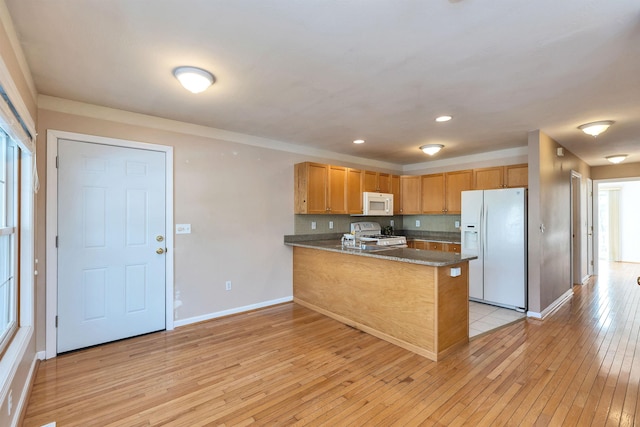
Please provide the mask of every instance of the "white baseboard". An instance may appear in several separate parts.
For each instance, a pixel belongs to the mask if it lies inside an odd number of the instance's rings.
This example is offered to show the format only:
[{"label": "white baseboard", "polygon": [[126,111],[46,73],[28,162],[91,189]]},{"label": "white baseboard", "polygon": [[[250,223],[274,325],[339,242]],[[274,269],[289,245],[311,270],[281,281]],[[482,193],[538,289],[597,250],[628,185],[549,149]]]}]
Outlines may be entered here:
[{"label": "white baseboard", "polygon": [[174,326],[177,327],[221,317],[253,310],[270,306],[293,301],[293,296],[289,296],[282,298],[258,303],[222,311],[189,318],[177,320],[174,321]]},{"label": "white baseboard", "polygon": [[536,312],[528,311],[527,313],[527,317],[530,317],[543,320],[545,318],[549,315],[556,310],[569,299],[573,296],[573,290],[569,289],[561,296],[557,299],[540,313]]},{"label": "white baseboard", "polygon": [[[14,421],[16,421],[16,426],[21,413],[28,402],[29,395],[28,395],[30,387],[33,381],[33,378],[36,374],[36,365],[38,360],[43,360],[44,358],[44,352],[39,352],[35,355],[30,367],[25,383],[22,390],[20,394],[20,398],[15,407],[15,416]],[[42,353],[43,357],[41,359],[38,355]]]},{"label": "white baseboard", "polygon": [[37,352],[36,355],[37,359],[41,360],[41,361],[46,359],[46,352],[44,351],[39,351],[41,352]]}]

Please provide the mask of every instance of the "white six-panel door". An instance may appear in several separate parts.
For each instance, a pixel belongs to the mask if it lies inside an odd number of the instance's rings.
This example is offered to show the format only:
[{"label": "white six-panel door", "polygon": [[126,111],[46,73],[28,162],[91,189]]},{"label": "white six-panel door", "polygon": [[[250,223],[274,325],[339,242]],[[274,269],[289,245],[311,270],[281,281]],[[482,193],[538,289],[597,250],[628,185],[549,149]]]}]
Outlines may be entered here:
[{"label": "white six-panel door", "polygon": [[164,329],[165,325],[165,152],[160,152],[59,139],[58,144],[58,319],[57,352],[63,352]]}]

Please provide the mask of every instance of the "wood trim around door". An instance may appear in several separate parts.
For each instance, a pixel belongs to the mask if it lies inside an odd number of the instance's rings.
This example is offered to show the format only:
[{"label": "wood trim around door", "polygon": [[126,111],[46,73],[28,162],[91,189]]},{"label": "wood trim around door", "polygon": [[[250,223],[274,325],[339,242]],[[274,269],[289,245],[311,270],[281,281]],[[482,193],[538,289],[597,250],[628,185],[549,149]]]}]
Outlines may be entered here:
[{"label": "wood trim around door", "polygon": [[57,225],[57,209],[58,189],[56,159],[58,154],[57,145],[58,139],[63,139],[121,147],[163,152],[165,153],[166,189],[165,199],[166,207],[166,246],[169,250],[166,259],[165,329],[174,330],[173,306],[174,296],[174,259],[173,252],[174,248],[173,189],[173,147],[147,143],[54,130],[47,130],[46,154],[47,159],[46,204],[46,271],[45,348],[46,360],[57,356],[57,331],[56,326],[57,304],[57,251],[56,247]]}]

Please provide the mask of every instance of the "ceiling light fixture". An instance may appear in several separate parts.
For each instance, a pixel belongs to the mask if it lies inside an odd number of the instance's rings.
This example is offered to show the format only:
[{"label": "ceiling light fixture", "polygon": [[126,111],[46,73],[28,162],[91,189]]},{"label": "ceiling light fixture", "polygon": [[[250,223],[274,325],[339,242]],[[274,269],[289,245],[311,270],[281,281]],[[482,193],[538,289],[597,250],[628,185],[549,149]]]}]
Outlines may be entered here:
[{"label": "ceiling light fixture", "polygon": [[610,162],[614,164],[616,164],[620,163],[626,159],[627,155],[625,154],[620,154],[616,155],[608,156],[605,158]]},{"label": "ceiling light fixture", "polygon": [[582,130],[585,133],[594,137],[596,137],[600,134],[607,130],[615,121],[609,120],[603,121],[598,121],[585,124],[579,126],[578,129]]},{"label": "ceiling light fixture", "polygon": [[354,140],[353,143],[356,144],[363,144],[365,141],[361,139],[356,139],[358,140]]},{"label": "ceiling light fixture", "polygon": [[173,72],[174,76],[179,80],[183,87],[193,93],[198,93],[202,92],[212,85],[215,81],[214,76],[209,72],[200,68],[185,66],[177,67]]},{"label": "ceiling light fixture", "polygon": [[440,144],[428,144],[420,147],[420,150],[429,155],[432,156],[437,153],[443,148],[444,148],[444,145]]},{"label": "ceiling light fixture", "polygon": [[440,116],[435,119],[436,122],[446,122],[451,120],[452,118],[452,116],[446,115],[442,115],[444,116]]}]

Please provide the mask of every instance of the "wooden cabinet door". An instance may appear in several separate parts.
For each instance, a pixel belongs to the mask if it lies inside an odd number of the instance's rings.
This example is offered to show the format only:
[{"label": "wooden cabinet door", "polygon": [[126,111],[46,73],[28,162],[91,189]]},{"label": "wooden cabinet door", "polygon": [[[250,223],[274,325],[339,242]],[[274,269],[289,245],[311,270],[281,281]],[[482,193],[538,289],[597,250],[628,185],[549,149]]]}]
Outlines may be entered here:
[{"label": "wooden cabinet door", "polygon": [[397,215],[401,213],[401,209],[402,203],[400,187],[400,175],[391,175],[391,192],[394,197],[394,215]]},{"label": "wooden cabinet door", "polygon": [[474,186],[473,188],[477,190],[494,189],[502,188],[503,184],[504,168],[500,166],[501,167],[492,167],[488,168],[474,169],[473,173],[474,177]]},{"label": "wooden cabinet door", "polygon": [[349,168],[347,172],[347,205],[348,213],[353,214],[359,214],[363,213],[362,180],[363,171]]},{"label": "wooden cabinet door", "polygon": [[378,173],[370,171],[363,171],[363,192],[378,192],[378,182],[377,184],[378,177]]},{"label": "wooden cabinet door", "polygon": [[414,241],[414,247],[417,249],[425,250],[429,249],[429,242],[422,240],[418,240]]},{"label": "wooden cabinet door", "polygon": [[344,214],[348,213],[347,208],[347,168],[338,166],[329,166],[328,189],[328,200],[327,213],[336,214]]},{"label": "wooden cabinet door", "polygon": [[445,213],[445,179],[444,174],[440,173],[440,174],[421,175],[421,212],[425,214],[441,214]]},{"label": "wooden cabinet door", "polygon": [[520,164],[518,165],[513,165],[505,166],[504,178],[505,186],[509,188],[518,187],[528,187],[528,164]]},{"label": "wooden cabinet door", "polygon": [[447,251],[445,252],[460,253],[461,251],[461,246],[460,244],[452,243],[446,243],[448,244],[444,244],[444,246],[443,250]]},{"label": "wooden cabinet door", "polygon": [[392,191],[391,174],[385,173],[378,173],[378,191],[382,193],[392,193]]},{"label": "wooden cabinet door", "polygon": [[443,246],[444,244],[440,242],[425,242],[426,244],[426,249],[428,250],[439,251],[443,251]]},{"label": "wooden cabinet door", "polygon": [[417,175],[413,176],[400,176],[401,205],[401,209],[400,213],[404,215],[409,214],[420,214],[420,199],[421,195],[420,188],[421,185],[420,176]]},{"label": "wooden cabinet door", "polygon": [[309,163],[308,168],[307,204],[308,206],[307,213],[314,214],[320,214],[325,213],[328,205],[327,195],[328,179],[328,165],[321,164]]},{"label": "wooden cabinet door", "polygon": [[370,192],[391,193],[391,175],[387,173],[383,173],[370,171],[363,171],[363,191]]},{"label": "wooden cabinet door", "polygon": [[449,172],[445,174],[446,202],[445,213],[450,214],[461,214],[461,191],[471,190],[473,187],[473,170],[462,170],[464,171]]}]

